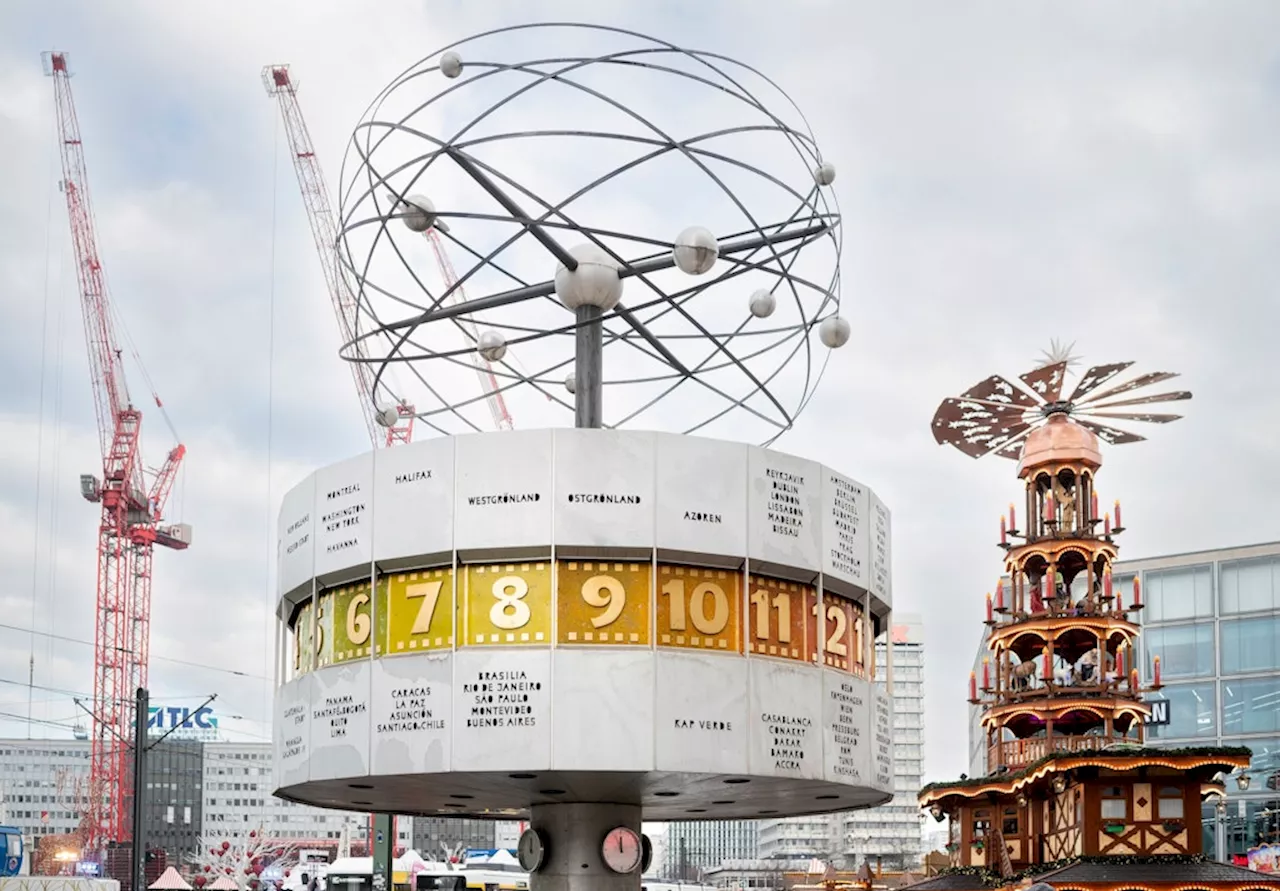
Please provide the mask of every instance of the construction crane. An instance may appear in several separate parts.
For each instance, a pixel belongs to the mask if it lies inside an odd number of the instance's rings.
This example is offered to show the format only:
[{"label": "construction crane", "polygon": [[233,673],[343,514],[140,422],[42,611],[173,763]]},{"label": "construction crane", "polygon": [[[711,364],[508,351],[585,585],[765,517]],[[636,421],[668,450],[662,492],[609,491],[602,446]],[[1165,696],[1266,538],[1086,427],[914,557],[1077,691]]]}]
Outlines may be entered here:
[{"label": "construction crane", "polygon": [[[359,358],[367,358],[363,341],[355,342],[357,327],[357,303],[354,290],[337,257],[337,224],[329,200],[327,186],[297,98],[297,85],[291,78],[288,65],[267,65],[262,72],[263,83],[268,95],[278,99],[290,149],[316,247],[344,343],[352,343]],[[389,446],[411,441],[414,410],[408,403],[385,408],[375,399],[372,366],[367,362],[349,361],[372,444]],[[491,365],[477,350],[472,360],[481,381],[497,429],[512,429],[512,421]],[[451,302],[466,300],[441,239],[440,231],[445,231],[443,221],[433,220],[420,230],[430,243]],[[474,343],[479,343],[479,334],[473,321],[468,318],[462,321]]]},{"label": "construction crane", "polygon": [[[148,716],[134,714],[135,690],[147,686],[153,549],[155,545],[183,551],[192,541],[188,524],[162,525],[164,509],[187,449],[180,442],[172,448],[158,471],[147,471],[141,456],[142,411],[132,402],[126,383],[113,308],[99,256],[81,136],[72,97],[67,55],[61,52],[43,53],[45,73],[53,78],[62,169],[61,189],[65,195],[75,256],[102,459],[102,476],[82,475],[79,482],[84,499],[101,505],[101,522],[98,530],[93,721],[89,790],[83,822],[86,851],[99,852],[107,842],[128,842],[131,838],[132,771],[129,747],[136,721],[146,721]],[[164,416],[164,406],[153,392],[156,406]]]}]

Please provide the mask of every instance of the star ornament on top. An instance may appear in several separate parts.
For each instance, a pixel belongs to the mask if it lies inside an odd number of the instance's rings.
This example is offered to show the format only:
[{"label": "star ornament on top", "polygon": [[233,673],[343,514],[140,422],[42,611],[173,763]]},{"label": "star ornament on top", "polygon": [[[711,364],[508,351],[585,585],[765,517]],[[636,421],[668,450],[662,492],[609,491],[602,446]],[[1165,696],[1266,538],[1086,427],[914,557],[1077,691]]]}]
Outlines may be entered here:
[{"label": "star ornament on top", "polygon": [[1134,407],[1191,399],[1189,391],[1172,391],[1147,395],[1130,396],[1134,391],[1177,377],[1178,373],[1156,372],[1142,374],[1125,383],[1103,388],[1105,384],[1135,364],[1131,361],[1092,366],[1080,376],[1074,388],[1064,397],[1067,371],[1076,358],[1069,353],[1075,344],[1063,345],[1055,339],[1037,367],[1017,377],[1023,387],[995,374],[964,391],[960,396],[944,399],[936,411],[931,425],[937,443],[952,446],[974,459],[990,454],[1018,460],[1025,437],[1055,414],[1066,414],[1110,446],[1145,440],[1143,436],[1110,426],[1113,419],[1161,424],[1180,419],[1181,415],[1150,413]]},{"label": "star ornament on top", "polygon": [[1067,372],[1079,366],[1079,357],[1071,354],[1076,343],[1064,344],[1054,337],[1050,342],[1049,349],[1040,351],[1043,358],[1037,363],[1037,369],[1064,362]]}]

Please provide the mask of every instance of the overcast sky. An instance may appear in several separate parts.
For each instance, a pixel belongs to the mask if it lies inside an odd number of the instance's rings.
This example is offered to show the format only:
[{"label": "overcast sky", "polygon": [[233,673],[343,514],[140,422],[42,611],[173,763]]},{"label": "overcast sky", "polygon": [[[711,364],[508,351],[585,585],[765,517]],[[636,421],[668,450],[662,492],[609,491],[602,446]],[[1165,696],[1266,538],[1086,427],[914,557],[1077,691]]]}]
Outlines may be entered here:
[{"label": "overcast sky", "polygon": [[[798,102],[839,175],[834,187],[844,216],[844,306],[854,337],[834,358],[818,396],[779,448],[823,461],[871,485],[893,509],[896,606],[925,615],[927,776],[944,779],[966,769],[964,684],[981,630],[982,599],[1000,571],[996,518],[1018,490],[1011,461],[974,461],[934,444],[928,424],[936,404],[994,372],[1012,376],[1031,368],[1052,337],[1074,343],[1087,364],[1136,359],[1135,371],[1176,370],[1195,395],[1178,424],[1151,431],[1153,440],[1111,451],[1098,489],[1125,502],[1124,558],[1280,539],[1276,333],[1280,325],[1274,238],[1280,218],[1280,6],[1266,2],[993,3],[725,2],[446,2],[191,4],[7,3],[0,18],[0,544],[0,734],[26,735],[28,659],[35,653],[34,736],[64,736],[80,715],[68,694],[90,694],[93,628],[96,508],[79,498],[78,476],[101,468],[55,142],[52,83],[41,75],[40,51],[69,51],[104,260],[115,302],[190,456],[170,514],[196,527],[189,552],[157,552],[150,678],[155,700],[192,706],[216,692],[227,730],[269,739],[269,609],[275,514],[281,494],[311,469],[361,451],[367,443],[297,190],[258,71],[266,63],[291,62],[317,149],[335,186],[347,139],[369,101],[399,72],[440,45],[488,27],[541,18],[623,24],[684,45],[725,53],[764,69]],[[171,440],[135,364],[129,382],[147,411],[147,454],[157,463]]]}]

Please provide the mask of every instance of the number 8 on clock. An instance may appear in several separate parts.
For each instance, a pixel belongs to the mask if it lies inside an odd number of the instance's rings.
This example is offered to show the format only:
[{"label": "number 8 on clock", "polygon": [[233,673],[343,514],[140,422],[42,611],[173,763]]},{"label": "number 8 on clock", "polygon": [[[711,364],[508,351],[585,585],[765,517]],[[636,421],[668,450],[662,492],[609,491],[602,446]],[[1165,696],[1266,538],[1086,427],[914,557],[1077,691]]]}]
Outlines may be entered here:
[{"label": "number 8 on clock", "polygon": [[551,563],[545,561],[513,564],[466,566],[465,634],[460,643],[465,646],[511,645],[548,645],[551,639],[552,583]]}]

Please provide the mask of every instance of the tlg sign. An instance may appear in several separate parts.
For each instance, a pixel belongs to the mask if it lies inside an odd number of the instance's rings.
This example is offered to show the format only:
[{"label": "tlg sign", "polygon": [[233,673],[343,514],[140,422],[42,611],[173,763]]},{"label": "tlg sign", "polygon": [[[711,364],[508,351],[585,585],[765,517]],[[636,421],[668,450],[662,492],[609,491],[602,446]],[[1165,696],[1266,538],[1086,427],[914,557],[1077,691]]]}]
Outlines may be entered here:
[{"label": "tlg sign", "polygon": [[194,710],[184,707],[150,707],[147,728],[150,735],[154,736],[172,732],[172,736],[193,739],[214,739],[217,735],[218,722],[212,709],[206,706]]}]

